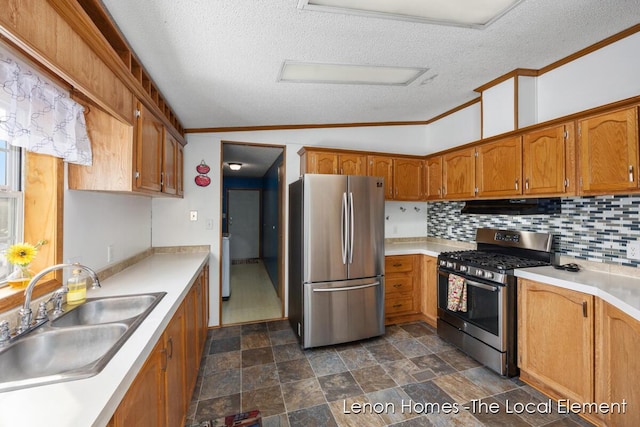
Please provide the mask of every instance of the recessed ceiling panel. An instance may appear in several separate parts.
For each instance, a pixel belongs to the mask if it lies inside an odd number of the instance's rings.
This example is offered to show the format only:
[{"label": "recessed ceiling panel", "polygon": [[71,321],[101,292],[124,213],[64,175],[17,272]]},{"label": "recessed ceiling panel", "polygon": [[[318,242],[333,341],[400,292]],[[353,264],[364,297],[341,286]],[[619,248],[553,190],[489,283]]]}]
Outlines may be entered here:
[{"label": "recessed ceiling panel", "polygon": [[406,86],[428,70],[427,68],[414,68],[402,67],[335,64],[311,63],[284,61],[278,81],[309,83],[363,84],[378,85],[397,85]]},{"label": "recessed ceiling panel", "polygon": [[484,28],[523,0],[381,0],[299,0],[299,8],[319,11],[354,14],[381,18],[407,20],[439,24]]}]

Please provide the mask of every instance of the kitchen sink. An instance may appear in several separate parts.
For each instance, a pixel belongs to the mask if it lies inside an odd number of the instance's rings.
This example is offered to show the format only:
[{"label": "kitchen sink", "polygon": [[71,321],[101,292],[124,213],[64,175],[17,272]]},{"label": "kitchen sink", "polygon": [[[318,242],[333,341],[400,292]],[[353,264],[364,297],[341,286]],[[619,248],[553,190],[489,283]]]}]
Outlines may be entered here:
[{"label": "kitchen sink", "polygon": [[14,341],[0,348],[0,392],[90,377],[100,373],[135,330],[159,302],[166,293],[157,293],[86,299],[85,303],[77,306],[25,336]]},{"label": "kitchen sink", "polygon": [[160,300],[164,293],[155,293],[153,294],[144,294],[120,296],[89,299],[84,303],[72,309],[50,322],[51,327],[63,327],[85,325],[92,325],[123,321],[139,316],[148,310],[150,311]]}]

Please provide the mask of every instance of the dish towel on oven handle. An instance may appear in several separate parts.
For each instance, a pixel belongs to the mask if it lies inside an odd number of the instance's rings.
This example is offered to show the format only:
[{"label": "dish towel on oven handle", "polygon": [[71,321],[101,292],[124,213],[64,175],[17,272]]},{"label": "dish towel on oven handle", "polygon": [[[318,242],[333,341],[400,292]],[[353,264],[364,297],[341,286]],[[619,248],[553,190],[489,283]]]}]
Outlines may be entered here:
[{"label": "dish towel on oven handle", "polygon": [[447,309],[451,311],[456,311],[467,312],[467,286],[464,278],[454,274],[449,274],[448,281],[448,296]]}]

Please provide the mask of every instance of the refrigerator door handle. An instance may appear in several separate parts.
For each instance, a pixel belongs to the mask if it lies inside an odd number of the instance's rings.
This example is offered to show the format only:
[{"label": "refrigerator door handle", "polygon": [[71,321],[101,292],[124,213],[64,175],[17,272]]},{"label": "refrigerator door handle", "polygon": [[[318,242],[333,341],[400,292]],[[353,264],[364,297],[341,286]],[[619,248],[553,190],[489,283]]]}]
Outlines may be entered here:
[{"label": "refrigerator door handle", "polygon": [[348,240],[347,233],[348,233],[346,221],[347,221],[347,195],[344,191],[342,198],[341,224],[341,238],[342,260],[343,264],[347,263]]},{"label": "refrigerator door handle", "polygon": [[355,227],[354,220],[354,212],[353,193],[349,191],[349,211],[350,215],[349,220],[350,220],[349,225],[349,230],[350,234],[349,241],[349,251],[348,249],[349,257],[349,265],[353,262],[354,238],[354,231]]},{"label": "refrigerator door handle", "polygon": [[328,292],[349,291],[377,286],[381,285],[379,281],[377,281],[372,283],[356,286],[345,287],[335,288],[321,288],[313,289],[313,292]]}]

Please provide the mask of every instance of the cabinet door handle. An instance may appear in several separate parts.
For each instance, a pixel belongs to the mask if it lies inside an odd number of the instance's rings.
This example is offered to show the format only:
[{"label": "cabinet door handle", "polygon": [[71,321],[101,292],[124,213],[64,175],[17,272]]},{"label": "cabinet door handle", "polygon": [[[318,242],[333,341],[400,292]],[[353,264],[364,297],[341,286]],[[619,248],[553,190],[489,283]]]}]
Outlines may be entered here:
[{"label": "cabinet door handle", "polygon": [[402,304],[397,304],[393,305],[393,308],[398,308],[402,307]]},{"label": "cabinet door handle", "polygon": [[394,267],[398,267],[402,266],[402,263],[394,263],[393,265]]},{"label": "cabinet door handle", "polygon": [[630,165],[628,169],[629,173],[629,182],[634,182],[633,165]]},{"label": "cabinet door handle", "polygon": [[530,179],[526,178],[525,183],[525,189],[528,190],[529,188],[529,180]]},{"label": "cabinet door handle", "polygon": [[394,284],[393,287],[395,288],[399,288],[403,285],[399,284]]},{"label": "cabinet door handle", "polygon": [[519,181],[517,178],[515,181],[515,190],[518,190],[519,188]]},{"label": "cabinet door handle", "polygon": [[583,313],[583,317],[588,317],[587,308],[587,302],[585,301],[582,302]]},{"label": "cabinet door handle", "polygon": [[172,359],[173,353],[173,339],[171,336],[168,340],[169,348],[168,354],[167,355],[169,359]]}]

